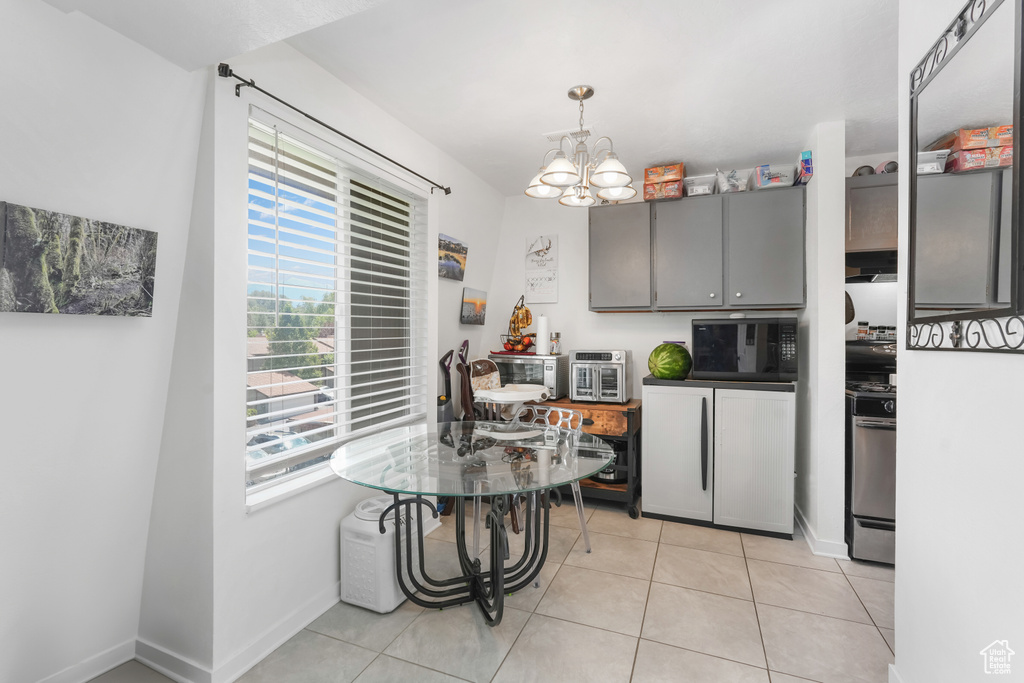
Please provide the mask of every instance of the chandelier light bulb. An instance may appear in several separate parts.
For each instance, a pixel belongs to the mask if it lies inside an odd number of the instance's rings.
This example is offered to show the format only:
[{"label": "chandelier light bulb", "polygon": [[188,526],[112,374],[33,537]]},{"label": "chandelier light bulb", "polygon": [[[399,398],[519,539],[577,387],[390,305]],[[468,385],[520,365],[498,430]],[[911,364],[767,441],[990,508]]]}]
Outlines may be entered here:
[{"label": "chandelier light bulb", "polygon": [[528,187],[525,191],[525,195],[536,198],[554,198],[559,197],[562,193],[561,188],[546,184],[541,181],[541,176],[545,170],[542,166],[541,168],[531,181]]},{"label": "chandelier light bulb", "polygon": [[572,186],[580,182],[582,178],[573,163],[567,159],[564,153],[559,152],[541,175],[540,179],[542,183],[562,188]]},{"label": "chandelier light bulb", "polygon": [[591,175],[591,184],[601,188],[618,187],[622,187],[627,185],[632,182],[632,178],[628,174],[625,168],[614,153],[609,153],[605,161],[600,164]]},{"label": "chandelier light bulb", "polygon": [[587,207],[596,203],[588,188],[580,186],[566,188],[558,202],[564,206],[580,207]]},{"label": "chandelier light bulb", "polygon": [[630,185],[619,187],[604,188],[597,192],[597,197],[603,200],[616,201],[620,201],[630,199],[636,196],[637,191]]}]

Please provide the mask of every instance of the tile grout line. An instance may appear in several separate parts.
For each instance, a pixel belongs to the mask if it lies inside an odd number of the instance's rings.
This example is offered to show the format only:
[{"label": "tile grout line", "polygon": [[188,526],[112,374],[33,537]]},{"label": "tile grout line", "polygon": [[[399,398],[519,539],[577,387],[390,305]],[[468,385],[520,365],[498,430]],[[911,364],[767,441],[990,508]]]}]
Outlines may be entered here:
[{"label": "tile grout line", "polygon": [[761,625],[757,602],[752,580],[750,576],[749,565],[744,542],[741,533],[740,538],[741,548],[744,554],[744,566],[746,570],[748,582],[751,592],[752,603],[754,608],[756,622],[757,620],[759,635],[762,646],[762,651],[765,661],[765,668],[769,673],[769,679],[771,678],[766,646],[764,640],[763,630]]},{"label": "tile grout line", "polygon": [[[850,578],[844,571],[843,574],[858,600],[867,614],[873,625],[886,646],[895,657],[894,647],[890,646],[888,641],[881,631],[881,628],[857,591]],[[867,579],[886,583],[886,582],[874,579]],[[869,578],[867,577],[856,577],[859,578]]]},{"label": "tile grout line", "polygon": [[640,631],[635,644],[633,660],[630,673],[630,682],[632,682],[636,672],[636,668],[639,652],[639,644],[643,634],[644,624],[646,620],[646,615],[650,599],[651,590],[654,582],[653,577],[661,547],[661,532],[659,532],[659,539],[651,574],[651,579],[648,583],[647,595],[644,604],[644,608],[640,623]]}]

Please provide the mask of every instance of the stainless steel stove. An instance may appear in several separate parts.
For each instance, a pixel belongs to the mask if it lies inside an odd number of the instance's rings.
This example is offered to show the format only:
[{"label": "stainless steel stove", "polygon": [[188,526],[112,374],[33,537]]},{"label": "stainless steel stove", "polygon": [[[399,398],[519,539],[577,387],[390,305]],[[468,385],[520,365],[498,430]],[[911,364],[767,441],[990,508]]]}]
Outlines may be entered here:
[{"label": "stainless steel stove", "polygon": [[895,350],[875,348],[870,345],[859,345],[852,350],[848,345],[846,398],[847,408],[846,449],[847,494],[846,499],[846,538],[852,558],[893,564],[895,559],[895,473],[896,451],[896,386],[885,381],[895,370]]}]

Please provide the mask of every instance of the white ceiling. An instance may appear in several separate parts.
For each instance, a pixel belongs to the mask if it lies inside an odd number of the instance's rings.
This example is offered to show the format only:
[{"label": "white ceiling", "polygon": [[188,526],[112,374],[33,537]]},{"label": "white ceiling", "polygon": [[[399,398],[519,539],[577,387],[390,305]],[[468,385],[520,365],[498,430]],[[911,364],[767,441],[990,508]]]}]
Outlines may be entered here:
[{"label": "white ceiling", "polygon": [[586,102],[586,121],[614,140],[619,157],[636,178],[645,166],[683,160],[690,175],[773,162],[793,162],[809,141],[815,123],[846,118],[849,156],[894,151],[897,146],[897,3],[886,0],[797,0],[708,2],[693,0],[592,0],[586,3],[551,0],[391,0],[381,6],[292,38],[288,42],[450,154],[507,195],[520,194],[551,146],[541,134],[577,127],[579,106],[565,95],[570,86],[585,83],[593,86],[597,94]]},{"label": "white ceiling", "polygon": [[[849,156],[889,152],[897,149],[897,3],[890,0],[731,0],[725,3],[696,0],[314,0],[284,3],[273,0],[186,0],[158,3],[129,0],[46,0],[66,10],[78,9],[188,69],[214,63],[282,38],[509,196],[521,193],[551,145],[542,134],[577,127],[579,106],[565,95],[570,86],[586,83],[596,88],[596,96],[586,102],[586,123],[612,138],[621,160],[637,179],[645,166],[683,160],[690,175],[773,162],[792,162],[807,145],[817,122],[846,119]],[[330,122],[331,112],[312,112]]]},{"label": "white ceiling", "polygon": [[214,64],[373,7],[385,0],[48,0],[44,1],[65,12],[80,11],[189,71]]}]

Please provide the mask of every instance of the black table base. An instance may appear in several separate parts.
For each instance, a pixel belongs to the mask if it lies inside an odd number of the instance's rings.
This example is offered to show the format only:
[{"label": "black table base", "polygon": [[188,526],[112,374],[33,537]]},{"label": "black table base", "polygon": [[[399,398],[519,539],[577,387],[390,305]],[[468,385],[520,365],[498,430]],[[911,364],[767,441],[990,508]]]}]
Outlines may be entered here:
[{"label": "black table base", "polygon": [[[491,507],[484,519],[490,532],[489,566],[485,571],[479,558],[471,556],[466,546],[465,497],[455,497],[456,543],[462,575],[445,579],[435,579],[428,575],[425,566],[422,514],[414,514],[417,543],[414,548],[413,533],[408,521],[414,507],[421,506],[429,510],[435,519],[438,515],[436,508],[421,496],[403,498],[400,493],[393,493],[394,502],[382,512],[379,522],[380,533],[386,533],[386,517],[393,512],[396,575],[399,586],[409,600],[423,607],[441,609],[476,601],[490,626],[497,626],[502,620],[504,597],[528,586],[536,579],[546,559],[549,541],[549,495],[547,491],[535,491],[523,495],[526,500],[526,513],[523,531],[525,546],[523,554],[516,562],[505,566],[510,557],[505,519],[512,505],[509,495],[491,496]],[[401,533],[402,524],[408,533]]]}]

